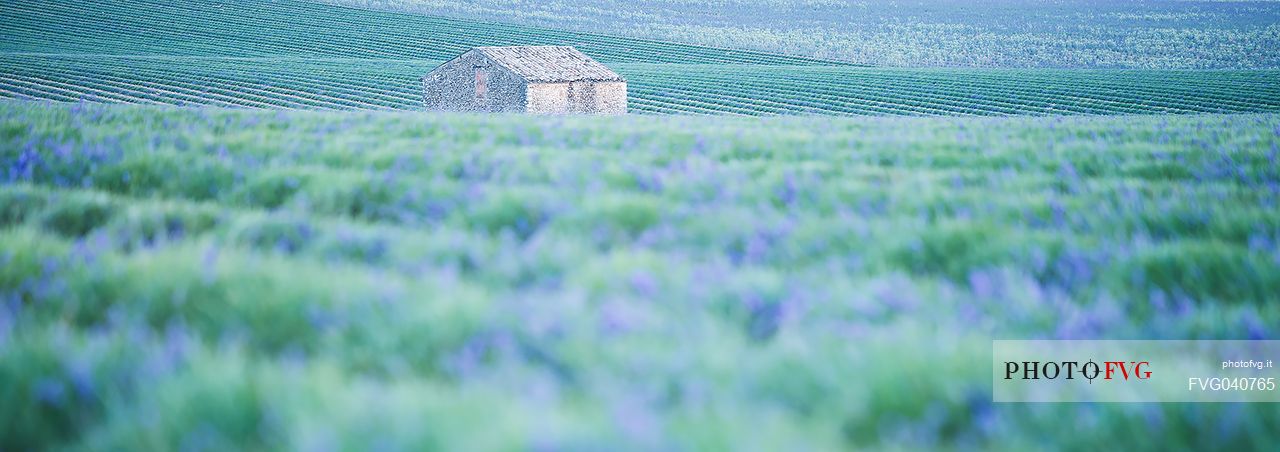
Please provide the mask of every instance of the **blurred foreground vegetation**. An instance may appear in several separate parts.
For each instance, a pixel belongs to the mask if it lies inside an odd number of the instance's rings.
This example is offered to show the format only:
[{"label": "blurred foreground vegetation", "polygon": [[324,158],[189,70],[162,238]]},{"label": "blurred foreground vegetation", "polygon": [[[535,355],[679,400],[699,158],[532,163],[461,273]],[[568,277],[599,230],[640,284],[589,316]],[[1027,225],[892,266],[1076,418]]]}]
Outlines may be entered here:
[{"label": "blurred foreground vegetation", "polygon": [[1275,339],[1280,318],[1280,149],[1280,115],[907,119],[449,116],[432,114],[279,112],[6,102],[0,107],[0,450],[64,447],[122,450],[335,449],[635,449],[787,450],[857,448],[1262,449],[1278,443],[1280,408],[1265,404],[991,404],[989,364],[992,338]]}]

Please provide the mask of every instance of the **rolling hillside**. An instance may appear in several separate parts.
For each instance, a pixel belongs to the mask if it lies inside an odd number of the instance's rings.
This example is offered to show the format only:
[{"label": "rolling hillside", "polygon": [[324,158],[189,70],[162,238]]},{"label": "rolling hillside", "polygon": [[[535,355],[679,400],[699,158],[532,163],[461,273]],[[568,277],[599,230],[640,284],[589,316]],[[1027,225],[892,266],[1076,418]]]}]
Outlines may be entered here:
[{"label": "rolling hillside", "polygon": [[1266,0],[912,0],[908,1],[826,0],[467,0],[317,0],[333,4],[543,26],[618,35],[644,37],[732,48],[745,48],[861,62],[885,67],[987,67],[1105,69],[1280,69],[1280,3]]},{"label": "rolling hillside", "polygon": [[631,109],[635,113],[897,115],[965,115],[1280,112],[1280,71],[1100,71],[1029,69],[901,69],[861,67],[839,62],[503,24],[356,9],[291,0],[231,2],[85,1],[36,2],[23,0],[0,5],[5,20],[0,26],[0,96],[13,98],[306,109],[420,109],[419,77],[443,60],[476,45],[545,44],[573,45],[621,72],[630,81]]},{"label": "rolling hillside", "polygon": [[843,63],[748,51],[723,49],[521,26],[347,8],[296,0],[251,0],[234,2],[210,0],[171,2],[156,0],[59,0],[53,1],[15,0],[0,5],[5,21],[0,27],[6,37],[0,47],[6,52],[99,54],[261,57],[268,56],[371,58],[386,59],[448,59],[472,47],[484,45],[573,45],[594,56],[608,62],[801,64],[834,65]]}]

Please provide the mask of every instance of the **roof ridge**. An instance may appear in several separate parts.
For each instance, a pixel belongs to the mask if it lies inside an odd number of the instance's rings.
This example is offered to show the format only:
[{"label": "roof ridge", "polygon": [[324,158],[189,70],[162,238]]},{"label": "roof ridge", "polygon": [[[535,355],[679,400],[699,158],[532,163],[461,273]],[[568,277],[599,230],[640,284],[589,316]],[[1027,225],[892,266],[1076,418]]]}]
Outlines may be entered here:
[{"label": "roof ridge", "polygon": [[572,46],[538,45],[526,46],[479,46],[472,49],[483,54],[489,59],[531,82],[600,81],[626,81],[623,77],[579,50]]}]

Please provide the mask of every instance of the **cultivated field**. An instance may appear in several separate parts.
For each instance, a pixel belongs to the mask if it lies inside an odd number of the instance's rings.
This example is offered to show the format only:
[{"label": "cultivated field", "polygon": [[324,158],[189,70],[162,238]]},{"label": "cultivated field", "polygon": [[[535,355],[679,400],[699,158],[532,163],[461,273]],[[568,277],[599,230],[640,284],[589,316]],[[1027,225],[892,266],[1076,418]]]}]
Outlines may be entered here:
[{"label": "cultivated field", "polygon": [[915,69],[858,67],[847,63],[482,22],[354,9],[290,0],[233,2],[200,1],[179,3],[138,1],[104,2],[76,0],[55,2],[18,1],[0,5],[8,20],[0,24],[0,97],[55,100],[314,109],[417,109],[421,107],[420,77],[440,63],[475,45],[546,44],[574,45],[629,78],[631,112],[656,113],[764,115],[787,114],[860,115],[1011,115],[1177,113],[1234,113],[1280,111],[1280,70],[1160,71],[1148,70],[1096,71],[1038,69]]},{"label": "cultivated field", "polygon": [[445,0],[323,0],[331,4],[547,26],[718,46],[797,54],[893,67],[1004,67],[1167,69],[1243,69],[1280,68],[1280,4],[1272,0],[1168,0],[1128,1],[1106,0],[717,0],[713,2],[698,0],[475,0],[464,2]]},{"label": "cultivated field", "polygon": [[334,6],[298,0],[250,0],[238,2],[207,0],[168,2],[157,0],[61,0],[55,1],[13,0],[0,6],[7,19],[0,27],[6,38],[0,46],[6,52],[73,54],[217,56],[253,57],[276,56],[442,60],[451,58],[477,45],[573,45],[603,61],[655,63],[844,64],[825,60],[683,44],[478,21],[409,14],[396,14]]},{"label": "cultivated field", "polygon": [[127,450],[191,448],[588,449],[828,449],[858,447],[1260,448],[1277,441],[1280,412],[1273,404],[991,404],[991,338],[1268,338],[1280,320],[1280,164],[1280,118],[1274,115],[1005,119],[532,118],[365,113],[257,112],[8,102],[0,106],[0,153],[7,181],[0,189],[0,389],[0,437],[6,450],[43,449],[54,445]]}]

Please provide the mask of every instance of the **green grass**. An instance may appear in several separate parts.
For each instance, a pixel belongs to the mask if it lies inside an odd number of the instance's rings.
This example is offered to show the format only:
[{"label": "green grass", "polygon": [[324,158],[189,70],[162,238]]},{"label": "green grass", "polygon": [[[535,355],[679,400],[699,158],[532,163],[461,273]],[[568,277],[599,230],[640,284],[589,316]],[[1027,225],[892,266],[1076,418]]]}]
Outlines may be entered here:
[{"label": "green grass", "polygon": [[1280,118],[1272,114],[1029,118],[547,118],[358,112],[256,112],[243,110],[3,102],[0,110],[0,368],[0,449],[350,448],[463,449],[813,449],[862,448],[1264,448],[1275,442],[1280,412],[1270,405],[1029,405],[989,403],[991,338],[1274,338],[1280,317],[1280,164]]}]

